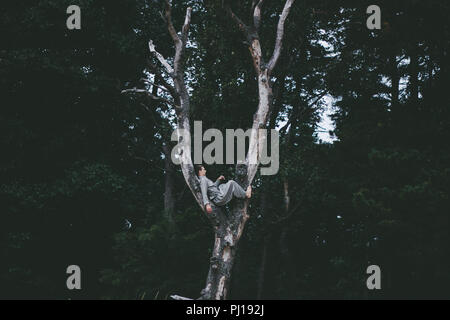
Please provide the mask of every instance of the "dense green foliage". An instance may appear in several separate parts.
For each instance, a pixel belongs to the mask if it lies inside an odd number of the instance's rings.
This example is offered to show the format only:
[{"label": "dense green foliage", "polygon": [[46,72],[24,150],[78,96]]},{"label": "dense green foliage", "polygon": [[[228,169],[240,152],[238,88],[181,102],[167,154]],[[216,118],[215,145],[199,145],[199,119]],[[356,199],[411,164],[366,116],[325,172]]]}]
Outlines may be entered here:
[{"label": "dense green foliage", "polygon": [[[382,29],[370,31],[366,27],[368,1],[297,0],[288,20],[283,54],[275,72],[274,99],[270,127],[281,127],[280,170],[276,176],[255,178],[248,225],[239,249],[233,275],[230,298],[312,299],[335,298],[449,298],[450,275],[449,188],[450,184],[449,111],[450,98],[446,90],[450,81],[450,5],[442,1],[378,1],[382,11]],[[35,44],[0,48],[0,298],[166,299],[170,293],[196,297],[204,286],[214,234],[186,186],[178,167],[172,176],[174,211],[169,216],[164,200],[167,170],[162,146],[169,144],[172,122],[168,108],[138,95],[121,95],[122,88],[143,87],[148,60],[152,60],[146,44],[151,38],[165,57],[172,56],[171,41],[160,15],[164,1],[138,0],[108,1],[79,0],[88,43],[63,44],[66,7],[78,1],[14,1],[0,13],[0,28],[11,36],[56,34],[55,41],[44,48]],[[186,65],[192,96],[192,120],[203,120],[203,128],[249,128],[257,103],[257,89],[252,63],[243,38],[224,13],[219,1],[176,1],[173,11],[175,25],[179,28],[187,5],[194,7],[190,37],[194,45],[188,49]],[[265,54],[270,56],[282,1],[266,1],[260,34]],[[328,100],[333,105],[334,143],[326,143],[318,139],[321,115]],[[367,265],[378,264],[382,271],[382,291],[369,292],[365,286]],[[66,287],[66,266],[78,264],[82,271],[82,291],[69,291]],[[208,177],[223,174],[232,179],[233,166],[219,165],[208,167]],[[233,1],[233,9],[245,20],[249,19],[250,1]],[[290,207],[286,213],[284,201],[284,185],[289,189]]]}]

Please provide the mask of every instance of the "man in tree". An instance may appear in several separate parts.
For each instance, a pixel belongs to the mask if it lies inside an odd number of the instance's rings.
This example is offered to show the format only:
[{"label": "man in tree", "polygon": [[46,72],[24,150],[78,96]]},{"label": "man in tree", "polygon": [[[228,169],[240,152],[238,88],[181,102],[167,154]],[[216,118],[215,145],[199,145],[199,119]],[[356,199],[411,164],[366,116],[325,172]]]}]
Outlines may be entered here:
[{"label": "man in tree", "polygon": [[195,169],[200,182],[201,191],[202,195],[202,200],[206,210],[208,214],[212,213],[212,209],[210,203],[210,199],[216,206],[223,206],[232,200],[233,196],[240,199],[250,198],[252,189],[249,185],[246,191],[235,181],[231,180],[226,183],[222,184],[221,183],[225,178],[223,175],[218,178],[215,183],[214,183],[206,177],[206,169],[201,165],[197,165]]}]

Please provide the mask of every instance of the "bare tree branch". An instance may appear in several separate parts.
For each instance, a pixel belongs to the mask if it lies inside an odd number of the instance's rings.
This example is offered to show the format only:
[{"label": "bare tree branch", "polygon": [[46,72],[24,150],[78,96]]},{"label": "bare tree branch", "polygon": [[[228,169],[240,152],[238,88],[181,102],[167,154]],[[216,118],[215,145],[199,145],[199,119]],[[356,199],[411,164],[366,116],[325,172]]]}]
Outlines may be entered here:
[{"label": "bare tree branch", "polygon": [[259,0],[252,0],[252,5],[251,10],[252,16],[254,11],[254,10]]},{"label": "bare tree branch", "polygon": [[192,300],[194,299],[184,297],[177,295],[171,295],[170,297],[175,300]]},{"label": "bare tree branch", "polygon": [[230,6],[229,1],[230,0],[222,0],[222,5],[225,9],[226,11],[234,21],[241,31],[244,32],[244,33],[247,38],[249,33],[247,25],[233,12]]},{"label": "bare tree branch", "polygon": [[153,64],[149,59],[147,63],[150,70],[155,76],[157,81],[163,85],[170,93],[176,103],[178,104],[179,97],[173,85],[169,84],[163,76],[157,66]]},{"label": "bare tree branch", "polygon": [[[261,8],[264,1],[265,0],[259,0],[259,2],[254,6],[254,10],[252,7],[253,12],[253,16],[254,26],[257,32],[259,30],[261,19]],[[253,1],[254,5],[256,2],[257,1]]]},{"label": "bare tree branch", "polygon": [[[175,51],[174,66],[175,76],[181,78],[184,76],[184,72],[182,70],[182,62],[187,41],[188,33],[190,25],[192,8],[188,7],[186,10],[185,22],[182,28],[182,38],[179,42],[174,40],[176,53]],[[182,83],[179,84],[184,86],[184,80],[180,79],[178,80]]]},{"label": "bare tree branch", "polygon": [[172,8],[171,1],[169,0],[165,0],[166,5],[165,6],[165,19],[167,23],[169,33],[171,36],[174,42],[177,43],[181,41],[173,25],[172,21],[171,12]]},{"label": "bare tree branch", "polygon": [[126,89],[121,91],[122,94],[129,93],[141,93],[145,94],[154,100],[166,103],[176,108],[180,108],[174,102],[162,97],[156,96],[154,95],[150,92],[148,90],[142,89],[132,88],[134,89]]},{"label": "bare tree branch", "polygon": [[157,58],[165,68],[170,76],[173,77],[174,70],[163,56],[157,51],[156,50],[152,40],[150,40],[149,43],[149,49]]},{"label": "bare tree branch", "polygon": [[185,21],[183,26],[182,29],[182,39],[183,43],[186,43],[189,30],[190,27],[191,17],[192,8],[188,7],[186,11]]},{"label": "bare tree branch", "polygon": [[273,54],[269,62],[267,67],[270,74],[273,70],[280,57],[284,35],[284,30],[285,22],[292,6],[295,0],[286,0],[286,2],[282,13],[280,16],[277,28],[277,32],[275,46]]},{"label": "bare tree branch", "polygon": [[[190,140],[190,135],[184,136],[180,132],[190,132],[190,121],[189,117],[190,101],[189,92],[185,83],[183,63],[184,55],[188,38],[188,34],[191,21],[191,16],[192,8],[188,7],[186,10],[186,14],[180,37],[173,26],[171,12],[172,10],[171,1],[165,0],[165,19],[167,23],[167,27],[175,46],[175,53],[173,61],[173,68],[169,72],[174,83],[173,87],[169,85],[166,86],[167,82],[161,74],[157,72],[157,68],[150,64],[150,66],[155,72],[159,79],[170,92],[176,105],[176,109],[177,123],[179,135],[179,142],[184,141],[183,139]],[[198,179],[195,174],[193,167],[189,141],[183,145],[179,154],[180,158],[182,172],[186,182],[200,207],[206,212],[201,200],[201,193],[198,187]]]},{"label": "bare tree branch", "polygon": [[[170,93],[170,91],[165,87],[157,84],[149,80],[150,79],[141,78],[140,80],[144,82],[146,84],[148,84],[160,89],[166,92]],[[156,78],[156,75],[155,76]]]}]

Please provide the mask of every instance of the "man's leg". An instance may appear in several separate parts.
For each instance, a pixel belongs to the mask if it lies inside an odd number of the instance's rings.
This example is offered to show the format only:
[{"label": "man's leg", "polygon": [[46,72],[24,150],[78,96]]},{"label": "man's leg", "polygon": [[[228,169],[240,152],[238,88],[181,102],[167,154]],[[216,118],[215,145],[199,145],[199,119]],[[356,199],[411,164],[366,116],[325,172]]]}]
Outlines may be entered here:
[{"label": "man's leg", "polygon": [[213,200],[216,205],[221,206],[225,205],[226,204],[231,201],[233,197],[241,199],[250,198],[251,196],[251,187],[249,186],[247,190],[247,192],[236,182],[232,180],[231,180],[226,183],[222,184],[219,186],[219,190],[221,191],[218,197]]},{"label": "man's leg", "polygon": [[230,183],[233,192],[233,196],[240,199],[245,199],[246,197],[246,191],[236,182],[232,180],[228,182]]}]

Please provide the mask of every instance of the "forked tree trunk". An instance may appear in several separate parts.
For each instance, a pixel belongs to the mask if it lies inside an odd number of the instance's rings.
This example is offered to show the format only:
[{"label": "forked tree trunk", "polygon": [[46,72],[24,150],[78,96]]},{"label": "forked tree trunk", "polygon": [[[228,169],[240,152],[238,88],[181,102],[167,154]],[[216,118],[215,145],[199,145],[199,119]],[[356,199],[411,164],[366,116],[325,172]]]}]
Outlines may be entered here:
[{"label": "forked tree trunk", "polygon": [[[163,97],[159,97],[146,90],[130,89],[122,92],[130,92],[145,93],[151,98],[172,106],[176,112],[178,128],[178,143],[181,149],[178,154],[183,175],[188,186],[197,202],[210,221],[215,233],[215,241],[205,288],[201,292],[201,299],[212,299],[221,300],[227,298],[231,277],[231,273],[239,241],[242,235],[249,216],[247,212],[249,199],[243,200],[235,199],[229,213],[225,212],[224,208],[212,206],[213,210],[212,214],[207,214],[202,202],[202,198],[198,179],[195,174],[191,156],[190,116],[189,95],[184,78],[183,60],[187,42],[192,8],[187,9],[184,24],[179,35],[174,28],[171,15],[172,6],[170,0],[165,0],[165,20],[175,47],[175,55],[173,61],[173,66],[157,51],[152,41],[149,42],[149,49],[164,68],[164,73],[157,67],[150,63],[150,68],[158,80],[158,87],[164,87],[166,92],[170,93],[172,100]],[[280,56],[284,31],[284,24],[294,0],[287,0],[278,23],[275,45],[272,57],[266,65],[264,61],[258,35],[258,31],[261,20],[261,8],[263,0],[254,0],[252,4],[253,24],[249,26],[245,25],[231,10],[228,1],[223,0],[223,5],[246,37],[253,61],[258,80],[259,96],[258,108],[254,116],[249,146],[245,163],[236,165],[236,179],[244,189],[251,184],[255,176],[260,160],[260,152],[266,137],[259,135],[259,130],[266,127],[272,100],[272,88],[270,76]],[[166,80],[168,76],[173,81],[173,85]],[[183,299],[178,296],[171,296],[175,299]]]},{"label": "forked tree trunk", "polygon": [[[210,267],[205,288],[202,290],[200,299],[209,299],[222,300],[227,298],[231,276],[231,272],[239,242],[249,216],[247,212],[248,200],[243,200],[235,199],[230,212],[227,216],[223,208],[213,207],[214,214],[223,216],[221,220],[225,222],[215,226],[215,239],[213,252],[210,261]],[[272,100],[272,90],[268,76],[268,69],[258,76],[259,98],[259,105],[253,121],[252,131],[246,165],[237,165],[235,176],[245,190],[253,179],[258,168],[258,159],[260,151],[260,147],[264,142],[265,136],[259,136],[259,129],[265,128]],[[260,53],[259,40],[257,44],[253,44],[251,48],[252,55]],[[253,162],[251,157],[254,157]]]}]

